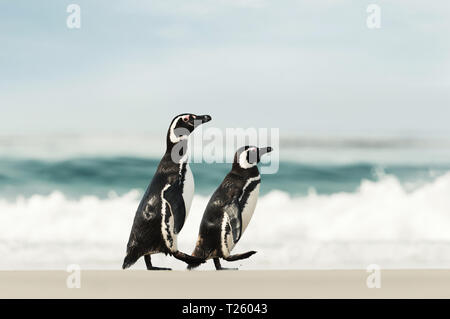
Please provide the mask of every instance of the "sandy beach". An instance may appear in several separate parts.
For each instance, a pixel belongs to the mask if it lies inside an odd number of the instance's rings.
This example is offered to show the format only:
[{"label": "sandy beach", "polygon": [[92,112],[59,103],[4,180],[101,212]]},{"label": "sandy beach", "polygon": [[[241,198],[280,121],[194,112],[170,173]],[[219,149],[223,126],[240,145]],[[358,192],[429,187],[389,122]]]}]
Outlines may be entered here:
[{"label": "sandy beach", "polygon": [[80,288],[68,288],[66,282],[70,273],[63,271],[0,271],[0,298],[158,298],[163,299],[174,298],[178,299],[225,298],[328,298],[450,298],[450,270],[381,270],[381,288],[368,288],[366,282],[369,273],[364,270],[297,270],[275,271],[171,271],[153,272],[137,270],[123,271],[114,271],[88,270],[81,271]]}]

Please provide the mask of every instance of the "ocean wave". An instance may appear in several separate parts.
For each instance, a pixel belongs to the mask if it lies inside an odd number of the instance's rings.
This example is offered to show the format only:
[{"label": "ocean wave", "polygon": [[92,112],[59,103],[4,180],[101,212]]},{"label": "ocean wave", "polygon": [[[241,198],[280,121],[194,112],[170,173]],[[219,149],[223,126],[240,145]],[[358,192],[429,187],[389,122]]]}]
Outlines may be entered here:
[{"label": "ocean wave", "polygon": [[[147,159],[136,157],[89,157],[87,158],[73,158],[62,160],[48,160],[23,158],[17,159],[0,159],[0,193],[2,198],[15,198],[19,193],[28,197],[34,195],[49,195],[55,188],[70,198],[79,198],[85,195],[94,195],[105,199],[109,191],[113,191],[122,196],[134,187],[143,191],[148,184],[159,163],[159,159]],[[281,161],[278,170],[275,174],[264,174],[261,191],[263,195],[271,190],[276,189],[287,192],[292,195],[307,195],[309,188],[313,188],[320,194],[332,194],[340,191],[351,192],[356,191],[362,180],[378,180],[383,174],[394,175],[406,186],[410,189],[428,182],[450,171],[450,164],[418,165],[381,165],[367,162],[343,165],[339,164],[310,164],[287,162]],[[206,165],[193,163],[191,167],[196,181],[196,193],[202,195],[211,194],[230,169],[230,164],[219,164],[215,163]]]},{"label": "ocean wave", "polygon": [[[253,218],[235,251],[257,250],[258,254],[241,263],[248,268],[327,268],[364,267],[375,262],[386,267],[445,267],[450,261],[450,172],[412,191],[408,191],[396,177],[387,175],[378,181],[364,180],[356,192],[325,195],[316,194],[313,190],[306,196],[293,197],[283,191],[273,191],[260,198]],[[133,190],[121,196],[112,193],[106,198],[84,196],[78,199],[70,199],[57,190],[49,195],[35,195],[12,200],[0,199],[0,251],[3,257],[0,262],[1,269],[64,268],[66,264],[76,263],[89,268],[119,268],[125,252],[125,248],[135,211],[141,196],[139,191]],[[202,214],[208,200],[207,196],[196,196],[188,219],[179,237],[179,249],[190,253],[195,243]],[[158,256],[154,263],[169,265],[175,268],[184,268],[183,264],[175,260]],[[135,267],[143,269],[143,262]]]},{"label": "ocean wave", "polygon": [[[280,151],[280,160],[314,164],[321,163],[348,164],[360,162],[371,162],[386,164],[415,164],[448,163],[450,159],[450,140],[445,137],[430,136],[426,137],[377,136],[341,136],[337,135],[325,136],[314,136],[289,134],[288,132],[281,132],[280,140],[271,141],[275,149]],[[156,133],[147,133],[69,134],[0,135],[0,158],[24,158],[52,160],[60,160],[83,157],[134,157],[158,159],[163,155],[165,148],[165,131]],[[223,149],[225,154],[233,154],[237,146],[232,143],[224,145],[221,138],[211,142],[208,138],[209,149]],[[201,158],[204,151],[202,143],[188,149],[193,158]]]}]

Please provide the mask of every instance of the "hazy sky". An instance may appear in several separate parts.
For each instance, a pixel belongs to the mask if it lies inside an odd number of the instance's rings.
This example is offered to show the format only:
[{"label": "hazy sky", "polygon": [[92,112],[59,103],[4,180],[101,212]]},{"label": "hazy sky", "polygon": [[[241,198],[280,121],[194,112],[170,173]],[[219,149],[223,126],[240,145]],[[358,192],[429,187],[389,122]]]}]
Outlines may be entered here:
[{"label": "hazy sky", "polygon": [[[222,127],[278,127],[285,131],[298,132],[450,133],[450,2],[446,0],[424,1],[401,0],[391,1],[359,1],[318,0],[312,1],[225,0],[91,1],[12,1],[0,0],[0,133],[40,132],[149,131],[165,129],[170,118],[178,113],[189,112],[212,115],[215,125]],[[68,29],[66,25],[66,8],[71,2],[81,5],[81,29]],[[381,6],[381,29],[368,29],[366,25],[366,8],[372,2]]]}]

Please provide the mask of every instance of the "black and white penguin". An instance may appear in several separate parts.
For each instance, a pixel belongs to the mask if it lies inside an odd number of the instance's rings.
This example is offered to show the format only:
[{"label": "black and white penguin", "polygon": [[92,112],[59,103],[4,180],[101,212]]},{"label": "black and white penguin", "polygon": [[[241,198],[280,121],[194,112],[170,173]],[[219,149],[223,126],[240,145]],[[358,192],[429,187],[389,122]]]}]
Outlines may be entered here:
[{"label": "black and white penguin", "polygon": [[[208,203],[201,222],[197,243],[192,255],[201,258],[205,260],[213,258],[216,269],[219,270],[226,269],[221,266],[219,258],[222,258],[227,261],[234,261],[247,258],[257,252],[251,251],[240,254],[231,255],[232,250],[241,237],[248,225],[255,209],[261,180],[257,165],[260,161],[261,156],[272,151],[272,147],[260,148],[252,146],[246,146],[239,149],[235,154],[232,169],[217,189],[213,194]],[[193,262],[188,264],[188,269],[195,268],[201,264]]]},{"label": "black and white penguin", "polygon": [[199,263],[204,262],[200,258],[191,256],[177,250],[177,235],[182,228],[191,206],[194,193],[194,182],[192,173],[189,167],[187,155],[187,144],[189,135],[198,126],[211,120],[209,115],[182,114],[175,117],[170,124],[167,134],[167,148],[154,176],[141,201],[136,212],[127,247],[126,255],[122,268],[126,269],[135,263],[143,255],[148,270],[170,270],[170,268],[164,268],[154,267],[151,262],[150,254],[163,253],[168,254],[187,263],[195,262]]}]

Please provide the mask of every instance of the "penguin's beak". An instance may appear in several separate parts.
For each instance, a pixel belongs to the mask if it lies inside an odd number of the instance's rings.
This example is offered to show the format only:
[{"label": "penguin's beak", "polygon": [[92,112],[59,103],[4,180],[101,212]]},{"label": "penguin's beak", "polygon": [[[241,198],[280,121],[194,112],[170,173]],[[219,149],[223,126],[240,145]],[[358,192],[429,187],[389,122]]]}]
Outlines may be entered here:
[{"label": "penguin's beak", "polygon": [[211,121],[211,116],[209,115],[197,115],[199,116],[196,116],[194,123],[195,122],[194,126],[196,127],[200,125],[208,122]]},{"label": "penguin's beak", "polygon": [[259,156],[261,156],[267,153],[269,153],[273,151],[273,148],[271,147],[266,147],[264,148],[259,148]]},{"label": "penguin's beak", "polygon": [[211,119],[212,119],[210,115],[200,115],[202,116],[198,116],[197,119],[200,119],[202,122],[202,124],[211,121]]}]

